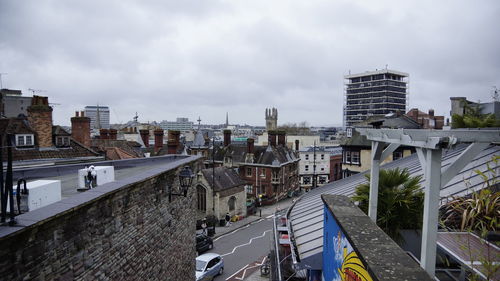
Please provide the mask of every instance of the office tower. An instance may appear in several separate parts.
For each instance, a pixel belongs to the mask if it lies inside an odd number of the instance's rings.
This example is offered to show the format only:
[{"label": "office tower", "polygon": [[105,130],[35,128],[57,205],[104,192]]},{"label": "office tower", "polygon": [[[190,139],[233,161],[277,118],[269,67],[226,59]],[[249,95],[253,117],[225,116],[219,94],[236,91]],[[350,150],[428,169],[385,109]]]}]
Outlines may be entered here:
[{"label": "office tower", "polygon": [[408,106],[408,82],[409,74],[392,70],[385,69],[356,74],[350,74],[344,76],[345,85],[344,90],[344,126],[352,126],[363,121],[372,116],[382,116],[392,112],[398,111],[405,113]]}]

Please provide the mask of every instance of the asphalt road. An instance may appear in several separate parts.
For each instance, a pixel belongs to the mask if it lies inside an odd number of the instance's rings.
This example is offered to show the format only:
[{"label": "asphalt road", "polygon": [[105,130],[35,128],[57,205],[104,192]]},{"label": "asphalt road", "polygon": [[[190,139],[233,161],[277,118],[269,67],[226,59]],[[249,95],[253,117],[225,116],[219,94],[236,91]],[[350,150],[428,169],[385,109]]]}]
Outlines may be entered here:
[{"label": "asphalt road", "polygon": [[245,227],[241,228],[217,238],[214,241],[214,248],[208,252],[211,252],[219,254],[224,257],[224,274],[215,278],[217,281],[227,280],[244,267],[249,264],[260,260],[269,253],[271,244],[272,226],[272,222],[271,218],[263,218],[263,219],[253,223]]}]

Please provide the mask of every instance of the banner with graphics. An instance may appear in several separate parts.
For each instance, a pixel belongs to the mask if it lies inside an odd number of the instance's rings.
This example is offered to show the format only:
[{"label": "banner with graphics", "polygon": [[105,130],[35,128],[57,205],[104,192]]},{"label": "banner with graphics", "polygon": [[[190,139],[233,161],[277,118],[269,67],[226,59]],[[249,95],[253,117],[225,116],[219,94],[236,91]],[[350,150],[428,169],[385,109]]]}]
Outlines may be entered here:
[{"label": "banner with graphics", "polygon": [[323,262],[323,280],[328,281],[373,281],[365,266],[356,253],[348,240],[331,213],[331,211],[325,206],[324,211]]}]

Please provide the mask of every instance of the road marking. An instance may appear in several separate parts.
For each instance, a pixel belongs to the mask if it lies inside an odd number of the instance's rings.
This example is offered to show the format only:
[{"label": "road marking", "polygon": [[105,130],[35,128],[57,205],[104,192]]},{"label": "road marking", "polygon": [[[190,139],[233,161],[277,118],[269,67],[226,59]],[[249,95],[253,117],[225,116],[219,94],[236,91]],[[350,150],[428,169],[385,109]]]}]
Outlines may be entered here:
[{"label": "road marking", "polygon": [[229,235],[233,234],[241,230],[245,229],[249,227],[253,224],[259,223],[259,222],[263,221],[263,219],[259,219],[259,220],[250,223],[245,226],[242,227],[234,230],[230,232],[224,234],[220,236],[213,240],[213,241],[217,241],[222,238]]},{"label": "road marking", "polygon": [[265,218],[269,219],[267,218],[273,218],[274,216],[274,214],[270,215]]},{"label": "road marking", "polygon": [[223,257],[234,253],[236,250],[237,249],[244,246],[250,245],[253,241],[255,239],[263,238],[267,232],[271,231],[272,230],[267,230],[263,232],[262,235],[255,237],[251,238],[247,243],[239,245],[233,248],[232,252],[220,255],[223,256]]},{"label": "road marking", "polygon": [[[226,279],[225,278],[226,281],[231,280],[244,280],[247,274],[251,274],[256,271],[256,268],[261,266],[263,263],[266,257],[265,255],[260,263],[258,262],[260,261],[255,261],[251,263],[246,265],[237,271],[232,275]],[[236,276],[239,275],[241,276]]]},{"label": "road marking", "polygon": [[242,268],[237,271],[232,275],[225,280],[228,280],[230,279],[239,273],[240,271],[245,269],[249,264],[246,265]]}]

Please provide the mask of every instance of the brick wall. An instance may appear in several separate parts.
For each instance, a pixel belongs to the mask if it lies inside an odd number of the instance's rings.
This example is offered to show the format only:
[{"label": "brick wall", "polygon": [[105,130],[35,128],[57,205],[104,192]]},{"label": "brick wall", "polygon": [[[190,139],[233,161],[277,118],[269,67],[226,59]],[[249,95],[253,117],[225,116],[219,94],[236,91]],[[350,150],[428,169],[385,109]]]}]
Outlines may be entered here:
[{"label": "brick wall", "polygon": [[188,163],[196,174],[201,164],[197,157],[190,157],[149,171],[139,176],[125,180],[113,182],[37,210],[18,216],[18,223],[24,227],[0,227],[0,280],[7,280],[169,280],[195,280],[195,265],[195,183],[191,186],[187,197],[172,196],[172,202],[168,202],[167,185],[178,188],[178,171]]}]

